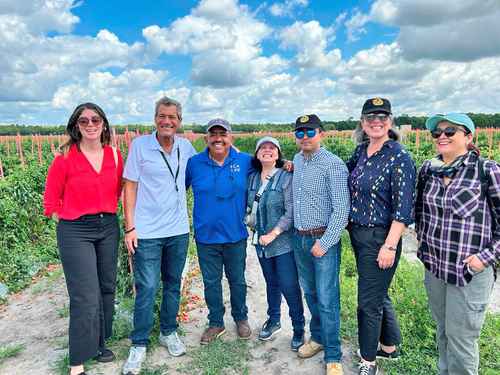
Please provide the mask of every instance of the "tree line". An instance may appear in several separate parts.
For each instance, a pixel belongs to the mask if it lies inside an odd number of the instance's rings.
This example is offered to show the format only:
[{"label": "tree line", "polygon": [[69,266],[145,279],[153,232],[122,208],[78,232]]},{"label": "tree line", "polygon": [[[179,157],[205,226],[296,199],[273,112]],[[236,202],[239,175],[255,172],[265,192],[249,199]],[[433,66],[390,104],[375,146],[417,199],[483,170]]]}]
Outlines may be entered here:
[{"label": "tree line", "polygon": [[[14,135],[19,134],[23,135],[38,134],[44,135],[57,134],[63,134],[65,130],[65,125],[42,126],[30,125],[8,124],[10,125],[0,125],[0,135]],[[294,127],[294,123],[275,124],[271,123],[264,123],[256,124],[245,123],[241,124],[233,124],[233,132],[283,131],[284,132],[292,131]],[[485,128],[489,127],[496,128],[500,128],[500,113],[492,114],[472,113],[468,113],[478,128]],[[406,125],[411,125],[413,129],[424,129],[427,116],[412,116],[405,114],[395,117],[395,122],[397,126]],[[355,128],[359,120],[352,118],[340,121],[324,121],[324,125],[327,130],[351,130]],[[130,124],[126,125],[114,125],[113,127],[117,133],[122,134],[127,130],[131,131],[139,130],[141,133],[153,130],[153,125],[135,124]],[[185,124],[182,129],[184,131],[191,131],[195,133],[204,133],[205,129],[204,125],[190,124]]]}]

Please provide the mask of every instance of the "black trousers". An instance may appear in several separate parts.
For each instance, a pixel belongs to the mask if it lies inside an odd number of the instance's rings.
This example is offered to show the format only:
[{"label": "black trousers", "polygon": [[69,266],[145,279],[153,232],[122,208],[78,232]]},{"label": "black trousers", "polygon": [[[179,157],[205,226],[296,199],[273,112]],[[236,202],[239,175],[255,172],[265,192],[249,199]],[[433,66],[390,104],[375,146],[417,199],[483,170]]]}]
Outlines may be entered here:
[{"label": "black trousers", "polygon": [[350,236],[356,259],[358,274],[358,306],[357,310],[358,324],[358,339],[362,358],[368,361],[375,361],[377,349],[379,342],[387,346],[398,345],[401,341],[401,334],[399,325],[388,291],[391,282],[401,255],[402,241],[398,243],[394,265],[390,268],[384,270],[378,267],[377,257],[380,249],[384,243],[390,228],[374,227],[362,227],[354,225],[350,227]]},{"label": "black trousers", "polygon": [[70,367],[82,364],[87,360],[96,356],[99,350],[105,347],[105,340],[112,335],[112,325],[114,310],[119,239],[119,229],[116,215],[112,214],[84,215],[76,220],[60,220],[57,227],[57,239],[60,256],[65,276],[70,301],[69,336],[69,357]]}]

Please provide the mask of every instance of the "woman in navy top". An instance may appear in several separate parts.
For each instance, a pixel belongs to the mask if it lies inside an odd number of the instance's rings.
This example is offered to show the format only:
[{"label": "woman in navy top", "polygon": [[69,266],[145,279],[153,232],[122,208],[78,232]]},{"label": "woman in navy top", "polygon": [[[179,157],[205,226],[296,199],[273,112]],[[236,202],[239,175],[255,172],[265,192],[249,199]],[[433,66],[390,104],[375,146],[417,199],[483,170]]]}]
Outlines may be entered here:
[{"label": "woman in navy top", "polygon": [[363,107],[361,120],[356,132],[360,143],[347,164],[350,172],[349,183],[351,194],[351,209],[349,229],[358,271],[358,336],[361,360],[359,374],[370,375],[377,373],[376,357],[393,358],[398,357],[397,346],[401,340],[400,328],[388,292],[389,287],[396,269],[401,253],[401,236],[407,225],[412,223],[412,209],[416,172],[414,163],[409,154],[398,141],[398,136],[392,128],[393,122],[390,101],[382,98],[374,98],[366,101]]}]

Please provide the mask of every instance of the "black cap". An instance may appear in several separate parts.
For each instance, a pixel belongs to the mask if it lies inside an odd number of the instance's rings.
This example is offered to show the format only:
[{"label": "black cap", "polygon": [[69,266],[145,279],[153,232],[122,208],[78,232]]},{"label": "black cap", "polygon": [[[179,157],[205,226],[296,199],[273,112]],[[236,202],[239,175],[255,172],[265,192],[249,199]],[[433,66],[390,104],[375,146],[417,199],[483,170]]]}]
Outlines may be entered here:
[{"label": "black cap", "polygon": [[386,113],[388,114],[392,114],[391,109],[391,104],[388,99],[377,97],[376,98],[372,98],[367,100],[364,104],[362,110],[362,115],[378,112]]},{"label": "black cap", "polygon": [[311,115],[304,115],[297,118],[295,124],[295,129],[305,128],[314,129],[319,128],[323,129],[323,126],[321,121],[318,116],[314,114],[309,114]]}]

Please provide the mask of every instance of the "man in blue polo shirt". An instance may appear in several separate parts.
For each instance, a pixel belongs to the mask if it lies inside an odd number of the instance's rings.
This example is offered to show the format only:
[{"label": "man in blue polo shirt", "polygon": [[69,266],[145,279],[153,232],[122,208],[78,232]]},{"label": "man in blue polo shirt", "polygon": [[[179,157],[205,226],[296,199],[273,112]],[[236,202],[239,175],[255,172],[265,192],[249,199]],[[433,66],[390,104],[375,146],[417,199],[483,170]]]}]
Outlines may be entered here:
[{"label": "man in blue polo shirt", "polygon": [[166,346],[171,356],[180,356],[186,352],[185,346],[177,335],[177,324],[176,319],[179,307],[181,279],[187,253],[189,238],[189,224],[187,210],[185,184],[185,172],[188,159],[196,153],[189,141],[176,135],[177,129],[181,126],[182,116],[182,108],[180,103],[165,96],[156,103],[155,117],[156,131],[150,135],[145,135],[135,139],[131,144],[124,172],[125,183],[124,192],[125,240],[129,253],[133,258],[136,293],[134,313],[134,328],[130,337],[132,344],[128,358],[122,370],[122,374],[139,374],[146,355],[146,347],[149,343],[149,337],[153,324],[153,309],[160,276],[163,283],[163,293],[160,314],[160,344]]},{"label": "man in blue polo shirt", "polygon": [[246,243],[248,234],[244,221],[247,191],[247,177],[251,169],[251,156],[237,151],[232,147],[232,139],[231,128],[228,122],[222,119],[213,119],[208,124],[205,139],[207,147],[204,151],[194,156],[188,161],[186,173],[186,185],[192,187],[194,197],[193,220],[198,257],[204,283],[205,298],[209,312],[209,326],[202,335],[200,344],[207,344],[225,333],[224,320],[225,311],[222,290],[222,273],[224,269],[230,287],[231,315],[236,323],[238,336],[243,339],[248,339],[252,333],[247,318],[245,269],[246,255]]}]

